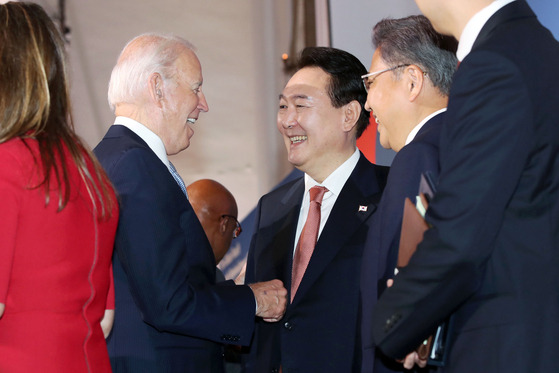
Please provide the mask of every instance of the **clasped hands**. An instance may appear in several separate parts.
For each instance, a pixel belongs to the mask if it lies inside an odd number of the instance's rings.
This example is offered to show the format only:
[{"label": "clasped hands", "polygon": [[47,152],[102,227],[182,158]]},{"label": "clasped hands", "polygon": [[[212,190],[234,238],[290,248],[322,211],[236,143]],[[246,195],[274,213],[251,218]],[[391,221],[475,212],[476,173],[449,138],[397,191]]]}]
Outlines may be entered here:
[{"label": "clasped hands", "polygon": [[280,280],[275,279],[270,281],[251,284],[249,285],[253,292],[256,300],[257,305],[256,316],[262,317],[264,321],[271,322],[278,322],[284,315],[287,303],[287,291]]}]

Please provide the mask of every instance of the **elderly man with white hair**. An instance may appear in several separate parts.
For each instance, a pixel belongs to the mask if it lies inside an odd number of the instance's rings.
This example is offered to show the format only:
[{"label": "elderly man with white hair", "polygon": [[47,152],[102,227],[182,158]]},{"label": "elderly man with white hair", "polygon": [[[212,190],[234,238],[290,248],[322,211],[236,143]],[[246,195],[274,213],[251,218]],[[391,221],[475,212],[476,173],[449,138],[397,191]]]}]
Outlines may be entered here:
[{"label": "elderly man with white hair", "polygon": [[253,331],[255,314],[273,322],[281,317],[285,309],[287,292],[279,280],[237,287],[232,281],[215,285],[215,261],[210,244],[186,194],[184,183],[167,157],[186,149],[194,132],[191,126],[208,107],[202,88],[203,81],[200,63],[189,43],[178,37],[153,34],[146,34],[133,39],[123,50],[112,73],[109,88],[109,102],[117,118],[95,151],[119,195],[120,215],[113,262],[115,285],[115,321],[113,331],[107,342],[114,372],[223,372],[222,343],[249,345]]}]

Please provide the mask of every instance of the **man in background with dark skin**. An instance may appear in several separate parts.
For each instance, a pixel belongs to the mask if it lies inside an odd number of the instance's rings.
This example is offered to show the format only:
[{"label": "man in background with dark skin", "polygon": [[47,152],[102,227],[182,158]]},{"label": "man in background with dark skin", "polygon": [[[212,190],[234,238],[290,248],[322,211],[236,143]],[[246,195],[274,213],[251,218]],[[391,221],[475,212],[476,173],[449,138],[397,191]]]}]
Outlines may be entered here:
[{"label": "man in background with dark skin", "polygon": [[[218,265],[229,249],[233,239],[238,237],[242,230],[241,226],[237,219],[238,211],[237,205],[234,196],[221,184],[215,180],[205,179],[201,179],[187,186],[187,190],[190,202],[207,236],[213,251],[215,257],[216,265]],[[219,268],[215,271],[217,276],[216,281],[224,281],[225,279]]]}]

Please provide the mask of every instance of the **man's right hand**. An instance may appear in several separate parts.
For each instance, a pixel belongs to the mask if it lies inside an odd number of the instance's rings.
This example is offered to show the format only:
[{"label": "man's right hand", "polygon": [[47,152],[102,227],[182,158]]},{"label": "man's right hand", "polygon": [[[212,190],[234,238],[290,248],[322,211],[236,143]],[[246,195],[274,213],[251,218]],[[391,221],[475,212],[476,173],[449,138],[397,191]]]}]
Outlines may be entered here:
[{"label": "man's right hand", "polygon": [[256,300],[257,305],[256,316],[262,317],[266,321],[271,322],[275,322],[281,319],[284,315],[287,303],[287,291],[283,285],[282,281],[276,279],[270,281],[251,284],[249,285],[253,292]]}]

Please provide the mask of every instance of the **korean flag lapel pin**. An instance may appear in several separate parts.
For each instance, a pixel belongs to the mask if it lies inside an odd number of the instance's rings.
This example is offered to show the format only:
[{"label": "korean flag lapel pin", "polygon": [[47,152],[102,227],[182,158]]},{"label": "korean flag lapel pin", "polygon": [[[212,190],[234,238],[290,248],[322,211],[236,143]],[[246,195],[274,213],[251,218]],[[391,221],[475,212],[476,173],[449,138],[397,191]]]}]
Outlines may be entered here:
[{"label": "korean flag lapel pin", "polygon": [[368,208],[368,206],[364,205],[359,205],[358,212],[367,212]]}]

